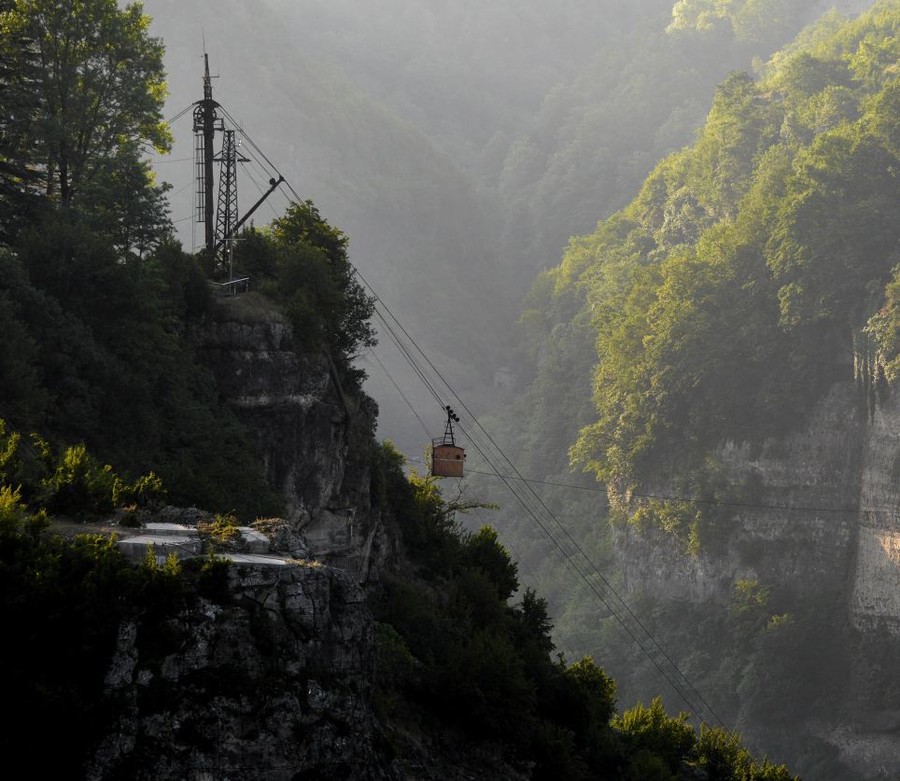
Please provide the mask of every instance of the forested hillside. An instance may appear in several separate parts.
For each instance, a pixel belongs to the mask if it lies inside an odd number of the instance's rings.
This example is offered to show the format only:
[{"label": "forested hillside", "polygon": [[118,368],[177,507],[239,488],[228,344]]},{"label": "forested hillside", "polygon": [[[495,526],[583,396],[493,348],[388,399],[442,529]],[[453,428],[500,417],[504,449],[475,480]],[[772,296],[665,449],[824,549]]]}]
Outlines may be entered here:
[{"label": "forested hillside", "polygon": [[[7,336],[0,347],[0,417],[18,430],[37,432],[58,449],[83,442],[98,459],[133,477],[152,469],[162,477],[173,502],[238,513],[246,519],[280,510],[280,501],[265,482],[260,461],[200,355],[201,328],[215,316],[208,274],[218,272],[208,259],[185,252],[173,233],[167,189],[154,178],[146,150],[158,154],[169,149],[173,138],[161,115],[166,90],[162,41],[148,34],[148,19],[137,5],[117,13],[114,3],[96,0],[71,20],[61,3],[20,4],[3,11],[0,56],[4,105],[0,159],[0,322]],[[303,335],[302,350],[325,350],[352,384],[351,356],[373,339],[368,323],[371,304],[347,266],[347,236],[327,223],[310,201],[287,208],[269,232],[242,246],[247,267]]]},{"label": "forested hillside", "polygon": [[[374,511],[394,547],[366,600],[360,584],[320,562],[287,558],[227,563],[223,555],[237,551],[238,523],[280,510],[285,486],[265,484],[262,459],[204,359],[204,336],[216,329],[228,307],[212,298],[210,283],[226,272],[222,258],[186,252],[174,236],[165,187],[156,183],[145,155],[167,151],[171,138],[161,115],[164,87],[163,42],[151,35],[139,4],[120,9],[113,0],[37,1],[0,4],[0,173],[0,321],[5,333],[0,359],[0,613],[8,635],[1,663],[11,681],[6,702],[17,717],[0,739],[6,753],[23,755],[36,774],[64,778],[183,778],[211,768],[248,777],[400,778],[403,761],[419,762],[422,744],[441,745],[436,766],[463,756],[465,765],[490,762],[514,777],[582,779],[598,775],[790,780],[788,769],[751,756],[736,733],[667,714],[659,701],[616,712],[615,685],[591,659],[554,659],[547,605],[529,588],[514,605],[518,569],[490,527],[469,535],[455,521],[471,505],[446,503],[433,479],[407,479],[401,455],[388,445],[376,446],[355,357],[376,339],[370,323],[373,301],[352,274],[346,235],[326,221],[312,201],[293,202],[266,227],[244,231],[234,262],[253,276],[254,292],[243,297],[243,326],[277,323],[286,340],[282,351],[326,357],[325,384],[335,399],[330,416],[343,426],[355,412],[367,427],[361,444],[365,503],[347,512]],[[158,558],[151,543],[143,565],[128,561],[107,529],[135,527],[155,517],[165,501],[192,507],[210,555]],[[103,533],[64,537],[55,530],[64,522],[102,521]],[[350,716],[321,701],[339,690],[360,707]],[[358,736],[372,751],[357,774],[347,760]],[[326,666],[324,647],[354,669]],[[258,598],[267,567],[273,598]],[[456,758],[441,744],[457,742]]]},{"label": "forested hillside", "polygon": [[[829,14],[753,72],[733,72],[717,86],[709,115],[695,142],[658,163],[629,205],[599,223],[595,231],[572,239],[559,265],[538,276],[519,320],[535,379],[507,410],[486,422],[516,457],[521,471],[552,483],[537,490],[602,572],[619,584],[609,523],[659,530],[683,554],[714,557],[753,512],[754,502],[772,502],[761,477],[731,482],[721,452],[736,443],[752,456],[805,429],[812,413],[838,381],[858,380],[859,397],[847,416],[868,420],[894,391],[897,374],[898,184],[898,3],[882,2],[855,21]],[[779,697],[750,696],[780,686],[778,664],[801,665],[817,631],[844,632],[824,601],[801,609],[793,631],[776,633],[776,614],[798,608],[788,593],[746,582],[761,593],[722,595],[727,607],[717,619],[712,609],[648,598],[636,607],[642,619],[668,640],[713,695],[722,712],[749,719],[774,720]],[[623,654],[609,666],[640,688],[653,670],[635,671],[632,644],[616,639],[616,622],[583,584],[559,572],[558,556],[545,557],[547,539],[514,505],[499,525],[538,586],[549,598],[564,648]],[[827,763],[828,749],[798,736],[785,741],[802,771],[835,779],[854,771]],[[772,614],[770,632],[746,635],[752,604]],[[745,650],[704,661],[704,644],[727,638]],[[815,695],[795,691],[793,718],[803,721],[816,712]],[[815,507],[829,506],[822,489],[808,494]],[[598,483],[581,483],[570,470],[589,472]],[[827,512],[821,523],[837,528],[844,520]],[[875,659],[857,646],[858,659]],[[758,677],[767,666],[774,679]],[[859,643],[849,633],[840,642]]]},{"label": "forested hillside", "polygon": [[[552,419],[526,399],[538,414],[526,416],[558,444],[568,435],[572,460],[624,489],[672,467],[685,479],[725,440],[760,441],[803,425],[804,415],[835,377],[850,371],[855,357],[874,389],[885,388],[896,376],[897,156],[897,12],[894,3],[884,3],[855,23],[829,17],[771,60],[758,79],[736,71],[717,88],[712,108],[697,143],[665,159],[652,171],[634,202],[599,225],[596,232],[574,239],[559,266],[540,275],[521,317],[540,375],[528,395],[563,400]],[[552,390],[560,376],[583,376],[593,364],[593,404],[588,411],[586,393],[565,395]],[[576,442],[572,422],[593,418],[579,428]]]},{"label": "forested hillside", "polygon": [[[663,464],[677,446],[681,471],[686,474],[722,440],[759,441],[803,423],[803,414],[859,350],[862,363],[875,352],[873,383],[885,382],[898,349],[888,336],[886,286],[898,261],[897,180],[898,45],[896,9],[884,5],[855,24],[823,23],[803,41],[773,59],[760,81],[735,73],[719,87],[707,122],[695,146],[666,160],[655,169],[632,204],[564,257],[556,288],[580,288],[590,311],[599,359],[593,382],[597,421],[582,431],[572,457],[589,464],[602,479],[626,481]],[[871,337],[880,337],[880,345],[865,346]]]}]

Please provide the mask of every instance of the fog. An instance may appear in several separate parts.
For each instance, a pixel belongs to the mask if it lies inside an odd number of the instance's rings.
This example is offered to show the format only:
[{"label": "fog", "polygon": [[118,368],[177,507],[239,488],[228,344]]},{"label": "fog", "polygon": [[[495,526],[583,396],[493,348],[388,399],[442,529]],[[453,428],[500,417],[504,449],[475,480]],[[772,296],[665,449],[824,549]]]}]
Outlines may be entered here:
[{"label": "fog", "polygon": [[[669,104],[640,106],[642,89],[648,100],[666,91],[648,83],[658,63],[644,63],[633,54],[649,39],[661,36],[671,16],[671,3],[655,0],[627,3],[565,2],[549,7],[544,3],[332,2],[151,2],[144,3],[155,34],[164,39],[170,91],[165,117],[173,118],[202,96],[203,54],[209,55],[215,97],[247,133],[240,152],[254,159],[240,167],[238,197],[241,214],[259,198],[270,176],[267,157],[301,198],[314,200],[324,217],[349,235],[351,256],[362,275],[474,412],[487,410],[498,402],[498,376],[518,378],[515,319],[536,271],[556,264],[570,236],[591,230],[599,219],[628,200],[657,158],[689,140],[709,104],[711,89],[722,68],[681,85]],[[392,439],[410,458],[421,458],[423,445],[443,428],[442,407],[422,386],[385,335],[375,356],[360,356],[370,378],[367,388],[381,405],[379,436]],[[173,123],[174,150],[157,164],[158,176],[171,184],[172,217],[184,247],[198,249],[203,235],[193,217],[193,137],[189,110]],[[253,215],[258,226],[278,215],[292,193],[284,186]],[[645,124],[644,113],[661,127]],[[426,425],[415,420],[410,403]]]},{"label": "fog", "polygon": [[[509,451],[499,460],[503,467],[555,485],[542,496],[563,519],[576,518],[587,549],[612,568],[608,539],[591,531],[605,524],[603,497],[593,479],[568,474],[567,453],[580,421],[561,419],[553,431],[534,431],[504,411],[528,393],[539,357],[529,350],[520,321],[524,300],[542,270],[556,267],[570,242],[631,201],[659,160],[693,142],[709,111],[716,88],[732,70],[751,71],[832,6],[843,12],[860,12],[869,2],[750,0],[716,4],[699,0],[540,1],[336,0],[146,0],[154,34],[164,39],[170,92],[166,110],[176,140],[171,156],[154,161],[159,178],[171,183],[172,218],[185,249],[200,249],[203,232],[194,220],[193,138],[190,106],[202,97],[203,55],[208,53],[215,97],[244,131],[241,151],[248,159],[239,172],[239,214],[258,199],[276,170],[289,182],[264,202],[252,221],[261,226],[280,214],[291,196],[313,200],[325,218],[350,236],[350,258],[378,300],[379,345],[357,359],[368,374],[366,389],[380,405],[378,437],[392,440],[420,472],[429,440],[444,431],[446,402],[460,413],[462,443],[479,418]],[[478,480],[479,454],[470,450],[476,479],[462,487],[471,497],[504,505],[497,516],[477,512],[466,522],[498,525],[527,585],[537,585],[564,629],[557,641],[563,650],[583,653],[595,643],[589,599],[547,550],[547,540],[519,517],[515,501],[489,480]],[[561,391],[590,396],[591,346],[581,344],[579,375],[559,378]],[[550,315],[536,310],[529,315],[549,321]],[[623,658],[623,672],[634,666],[632,658]],[[415,353],[411,362],[398,346]]]},{"label": "fog", "polygon": [[[247,134],[240,152],[253,159],[239,168],[239,214],[259,198],[272,174],[269,160],[301,198],[314,200],[324,217],[349,235],[351,258],[365,280],[474,411],[483,412],[501,403],[505,389],[529,379],[517,349],[520,305],[538,270],[556,265],[570,237],[590,231],[599,220],[629,201],[657,160],[690,141],[709,107],[715,84],[731,69],[744,66],[790,37],[802,16],[813,17],[819,2],[794,3],[796,22],[738,46],[704,48],[665,33],[673,18],[672,0],[525,2],[454,2],[383,0],[378,2],[270,0],[178,3],[174,0],[150,0],[143,5],[153,21],[151,31],[165,41],[170,94],[165,110],[176,140],[172,154],[156,163],[159,177],[171,184],[172,218],[185,249],[198,249],[203,237],[193,217],[193,139],[190,111],[182,112],[202,96],[203,53],[209,54],[215,97]],[[420,458],[423,445],[442,428],[442,406],[426,391],[384,335],[376,356],[359,356],[370,377],[367,388],[381,405],[379,436],[392,439],[409,457]],[[284,185],[253,216],[259,226],[278,215],[292,193]]]}]

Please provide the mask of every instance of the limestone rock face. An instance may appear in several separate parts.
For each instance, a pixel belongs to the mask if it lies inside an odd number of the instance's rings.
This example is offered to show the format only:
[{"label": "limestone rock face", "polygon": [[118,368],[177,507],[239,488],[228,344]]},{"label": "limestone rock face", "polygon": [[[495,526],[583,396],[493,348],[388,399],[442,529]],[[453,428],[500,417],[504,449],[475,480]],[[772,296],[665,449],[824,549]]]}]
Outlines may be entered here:
[{"label": "limestone rock face", "polygon": [[900,397],[885,398],[868,416],[853,382],[836,384],[815,410],[806,429],[779,442],[769,442],[756,454],[747,445],[727,444],[718,454],[731,485],[754,485],[754,499],[746,506],[725,507],[727,536],[693,556],[661,531],[623,528],[616,531],[616,547],[623,567],[626,591],[642,591],[660,597],[697,601],[728,598],[737,579],[751,579],[790,590],[800,598],[826,592],[839,594],[849,607],[848,618],[860,629],[886,630],[900,637]]},{"label": "limestone rock face", "polygon": [[287,518],[260,519],[272,549],[288,555],[267,562],[222,564],[175,615],[148,616],[120,628],[117,649],[107,668],[106,689],[117,723],[97,750],[87,777],[95,780],[121,778],[168,780],[248,778],[394,779],[371,706],[376,656],[373,621],[361,584],[376,578],[389,546],[380,514],[372,506],[370,494],[375,404],[359,391],[346,392],[328,356],[297,353],[289,324],[260,297],[249,294],[217,303],[217,314],[203,336],[201,355],[216,377],[221,392],[248,430],[271,484],[281,490]]},{"label": "limestone rock face", "polygon": [[858,539],[851,607],[851,612],[855,625],[862,630],[876,631],[883,628],[900,637],[900,394],[896,394],[875,409],[868,429],[861,472],[859,500]]},{"label": "limestone rock face", "polygon": [[[818,645],[800,649],[812,660],[827,660],[847,678],[818,683],[822,703],[816,713],[805,713],[784,730],[782,749],[794,751],[803,740],[815,739],[818,753],[831,753],[857,774],[846,778],[896,778],[898,769],[897,680],[895,660],[900,634],[900,393],[873,404],[854,382],[837,383],[811,413],[804,430],[754,451],[747,445],[730,443],[716,454],[728,485],[753,487],[752,498],[743,505],[721,507],[715,538],[692,554],[685,543],[658,529],[617,528],[613,536],[629,602],[642,593],[659,600],[696,606],[726,615],[738,580],[754,581],[780,595],[782,609],[796,614],[806,636],[818,638]],[[662,481],[647,493],[672,493]],[[766,734],[767,747],[777,742],[778,734]],[[767,657],[766,663],[778,666],[777,657]]]},{"label": "limestone rock face", "polygon": [[[752,452],[748,444],[728,443],[716,454],[730,486],[753,486],[753,498],[746,504],[720,508],[724,518],[719,525],[723,531],[712,545],[702,545],[699,555],[689,555],[684,545],[673,544],[671,536],[653,529],[641,532],[629,527],[616,531],[616,545],[624,569],[626,588],[662,597],[687,600],[728,599],[735,581],[746,578],[811,594],[836,587],[848,594],[853,583],[858,529],[858,502],[869,429],[853,382],[836,384],[811,417],[808,427],[784,440],[765,444],[760,452]],[[664,495],[672,491],[665,486],[649,491]]]},{"label": "limestone rock face", "polygon": [[107,672],[107,688],[121,705],[117,728],[100,747],[88,777],[96,780],[123,777],[160,780],[243,778],[291,779],[301,772],[317,778],[376,779],[392,777],[374,749],[375,723],[369,704],[375,663],[373,624],[362,589],[345,573],[327,566],[297,564],[275,567],[230,565],[221,594],[215,599],[204,599],[157,627],[129,624],[121,628],[117,650]]},{"label": "limestone rock face", "polygon": [[377,405],[360,391],[344,391],[326,355],[296,352],[291,327],[275,310],[260,307],[250,293],[218,303],[216,320],[206,330],[202,354],[215,375],[220,389],[250,433],[263,464],[269,484],[276,487],[284,501],[287,518],[294,531],[303,537],[310,557],[346,570],[362,582],[376,577],[388,545],[378,512],[372,508],[370,493],[370,462]]}]

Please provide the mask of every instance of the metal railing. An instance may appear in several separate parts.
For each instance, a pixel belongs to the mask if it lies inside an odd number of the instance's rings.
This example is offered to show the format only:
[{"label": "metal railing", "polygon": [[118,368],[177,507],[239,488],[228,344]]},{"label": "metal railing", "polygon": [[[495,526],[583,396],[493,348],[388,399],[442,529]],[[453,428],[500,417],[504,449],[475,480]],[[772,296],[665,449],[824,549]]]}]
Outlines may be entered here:
[{"label": "metal railing", "polygon": [[231,296],[247,292],[250,286],[250,276],[232,279],[224,282],[218,282],[210,280],[209,283],[217,296]]}]

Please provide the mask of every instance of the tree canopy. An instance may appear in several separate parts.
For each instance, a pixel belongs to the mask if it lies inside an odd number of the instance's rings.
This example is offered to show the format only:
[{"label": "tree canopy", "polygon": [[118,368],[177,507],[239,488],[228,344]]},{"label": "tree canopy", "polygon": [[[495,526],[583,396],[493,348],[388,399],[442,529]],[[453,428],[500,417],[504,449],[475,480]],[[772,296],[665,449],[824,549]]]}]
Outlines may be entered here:
[{"label": "tree canopy", "polygon": [[140,144],[149,144],[161,152],[168,148],[171,136],[161,114],[166,88],[162,61],[163,43],[148,34],[149,22],[138,2],[120,9],[114,0],[15,0],[0,11],[0,83],[14,110],[3,115],[3,147],[0,154],[25,186],[37,175],[44,193],[69,204],[86,185],[104,174],[104,161],[128,154],[133,160]]},{"label": "tree canopy", "polygon": [[[676,451],[681,473],[701,464],[706,453],[725,439],[758,441],[791,429],[849,360],[855,337],[886,303],[886,286],[899,259],[896,214],[898,156],[891,116],[897,88],[897,6],[883,2],[862,18],[774,60],[760,81],[736,72],[720,85],[705,126],[695,145],[660,162],[632,204],[572,248],[554,273],[557,288],[580,290],[596,334],[597,359],[593,387],[597,418],[583,429],[571,455],[607,480],[638,480],[648,467],[668,464]],[[883,342],[889,329],[880,327]]]},{"label": "tree canopy", "polygon": [[249,229],[242,234],[235,253],[235,261],[242,270],[253,275],[257,286],[276,300],[284,309],[292,324],[297,344],[304,349],[326,351],[347,376],[358,382],[363,376],[351,366],[357,350],[375,345],[375,334],[370,321],[375,303],[357,280],[348,255],[348,236],[324,220],[313,201],[294,202],[265,230]]}]

